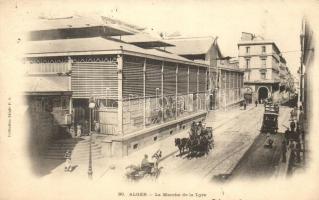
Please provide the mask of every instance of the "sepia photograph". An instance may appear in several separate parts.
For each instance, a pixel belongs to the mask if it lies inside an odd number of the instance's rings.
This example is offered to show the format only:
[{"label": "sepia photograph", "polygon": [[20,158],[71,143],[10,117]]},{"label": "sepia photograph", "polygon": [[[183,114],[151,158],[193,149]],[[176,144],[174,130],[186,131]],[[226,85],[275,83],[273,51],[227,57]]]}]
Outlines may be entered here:
[{"label": "sepia photograph", "polygon": [[316,52],[319,22],[319,1],[268,1],[240,0],[232,1],[206,0],[170,1],[166,0],[116,1],[34,1],[17,0],[13,1],[0,1],[1,89],[1,113],[0,158],[1,164],[0,199],[71,199],[131,199],[136,200],[159,199],[234,200],[259,200],[286,199],[315,200],[319,198],[318,148],[319,140],[316,135],[318,116],[318,56]]}]

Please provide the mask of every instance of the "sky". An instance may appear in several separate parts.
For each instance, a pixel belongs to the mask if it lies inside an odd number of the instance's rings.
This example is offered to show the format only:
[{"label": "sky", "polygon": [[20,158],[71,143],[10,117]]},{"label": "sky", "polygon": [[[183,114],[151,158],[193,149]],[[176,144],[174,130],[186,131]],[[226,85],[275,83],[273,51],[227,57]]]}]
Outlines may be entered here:
[{"label": "sky", "polygon": [[[45,1],[26,1],[20,0],[13,6],[20,9],[20,16],[32,17],[37,17],[43,15],[50,17],[60,17],[71,16],[76,14],[83,15],[101,15],[124,21],[133,24],[144,27],[156,34],[160,32],[171,33],[178,32],[184,36],[218,36],[218,43],[224,56],[237,56],[237,42],[240,40],[241,32],[249,32],[262,36],[266,39],[273,40],[282,52],[292,73],[295,75],[300,64],[300,43],[299,39],[301,30],[301,22],[302,18],[305,13],[317,13],[318,8],[318,4],[313,1],[303,1],[299,3],[296,1],[281,1],[227,0],[222,1],[212,0],[196,0],[173,1],[155,0],[141,1],[135,0],[117,1],[93,0],[89,2],[78,0],[76,4],[72,1],[65,0]],[[24,20],[23,24],[27,24],[27,20]],[[287,51],[294,51],[290,52],[284,53]]]},{"label": "sky", "polygon": [[250,32],[262,36],[267,39],[275,41],[282,52],[291,51],[283,54],[292,73],[295,75],[299,66],[300,54],[300,43],[299,38],[301,27],[301,20],[303,16],[303,12],[302,5],[282,2],[282,3],[271,4],[261,3],[260,4],[244,1],[233,2],[209,1],[188,1],[184,3],[169,2],[145,3],[141,6],[130,5],[132,6],[118,4],[108,11],[100,11],[108,16],[152,29],[156,32],[164,32],[171,33],[178,32],[185,36],[218,36],[218,42],[221,48],[222,53],[227,56],[237,56],[238,52],[237,45],[242,32]]}]

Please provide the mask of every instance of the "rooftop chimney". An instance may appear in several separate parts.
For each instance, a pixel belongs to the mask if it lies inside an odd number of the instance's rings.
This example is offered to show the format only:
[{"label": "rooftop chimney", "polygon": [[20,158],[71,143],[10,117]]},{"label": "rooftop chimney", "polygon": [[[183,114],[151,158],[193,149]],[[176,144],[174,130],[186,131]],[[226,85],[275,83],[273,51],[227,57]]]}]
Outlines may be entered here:
[{"label": "rooftop chimney", "polygon": [[254,34],[246,32],[242,32],[241,40],[244,41],[249,41],[253,40],[254,36]]}]

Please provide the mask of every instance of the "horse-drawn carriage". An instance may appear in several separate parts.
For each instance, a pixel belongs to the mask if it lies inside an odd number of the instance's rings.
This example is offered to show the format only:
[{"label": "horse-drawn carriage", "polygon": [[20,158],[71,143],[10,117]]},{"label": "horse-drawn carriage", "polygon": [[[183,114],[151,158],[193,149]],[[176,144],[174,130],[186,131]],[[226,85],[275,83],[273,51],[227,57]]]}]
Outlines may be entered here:
[{"label": "horse-drawn carriage", "polygon": [[265,106],[265,111],[263,116],[263,120],[261,130],[262,133],[277,133],[278,129],[278,120],[279,110],[279,106],[275,104],[269,104]]},{"label": "horse-drawn carriage", "polygon": [[179,155],[181,156],[186,153],[188,158],[192,157],[196,157],[204,155],[208,155],[209,151],[214,147],[213,132],[213,131],[212,127],[207,127],[203,126],[201,122],[197,123],[193,122],[189,133],[189,137],[187,138],[175,138],[175,146],[177,146],[179,150],[180,154]]},{"label": "horse-drawn carriage", "polygon": [[148,162],[147,165],[143,165],[143,163],[140,165],[130,165],[126,167],[127,172],[126,173],[125,175],[128,180],[134,181],[138,181],[144,178],[153,179],[153,180],[157,179],[160,174],[163,167],[159,167],[159,160],[162,156],[162,152],[160,149],[153,154],[152,159],[155,161],[153,162]]}]

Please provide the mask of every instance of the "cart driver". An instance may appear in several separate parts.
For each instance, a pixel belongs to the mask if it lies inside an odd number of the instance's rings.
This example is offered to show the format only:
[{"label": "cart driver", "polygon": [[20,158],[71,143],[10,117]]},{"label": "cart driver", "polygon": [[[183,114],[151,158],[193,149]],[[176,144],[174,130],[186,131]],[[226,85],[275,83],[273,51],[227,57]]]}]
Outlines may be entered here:
[{"label": "cart driver", "polygon": [[202,122],[200,120],[197,127],[197,135],[201,135],[201,134],[203,130]]},{"label": "cart driver", "polygon": [[149,155],[145,154],[143,159],[141,163],[141,169],[147,172],[151,172],[152,168],[154,165],[154,163],[148,161],[148,156]]}]

